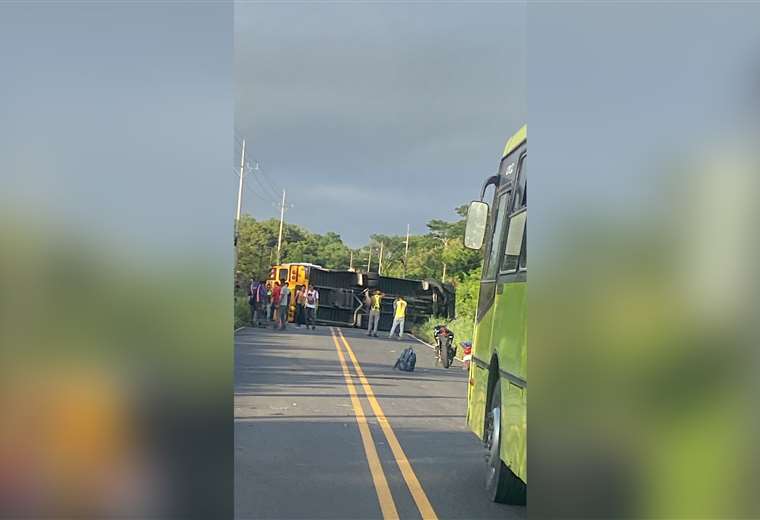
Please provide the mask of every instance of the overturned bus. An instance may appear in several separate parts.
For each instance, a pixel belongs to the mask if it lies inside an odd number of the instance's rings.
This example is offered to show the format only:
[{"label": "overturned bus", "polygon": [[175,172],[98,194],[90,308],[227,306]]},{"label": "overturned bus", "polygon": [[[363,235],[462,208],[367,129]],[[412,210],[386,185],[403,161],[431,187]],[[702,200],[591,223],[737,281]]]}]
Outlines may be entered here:
[{"label": "overturned bus", "polygon": [[[316,315],[318,324],[359,327],[366,327],[368,319],[367,295],[378,289],[383,295],[379,325],[379,330],[390,330],[393,319],[393,300],[400,295],[407,301],[406,322],[407,328],[416,323],[421,323],[433,316],[453,320],[455,312],[455,290],[452,285],[430,279],[424,280],[417,280],[382,276],[375,272],[361,273],[349,270],[332,270],[310,263],[284,263],[272,267],[269,278],[270,283],[276,280],[288,284],[291,294],[295,294],[296,286],[315,287],[319,292],[320,297]],[[291,322],[295,319],[295,301],[291,298],[288,315]]]}]

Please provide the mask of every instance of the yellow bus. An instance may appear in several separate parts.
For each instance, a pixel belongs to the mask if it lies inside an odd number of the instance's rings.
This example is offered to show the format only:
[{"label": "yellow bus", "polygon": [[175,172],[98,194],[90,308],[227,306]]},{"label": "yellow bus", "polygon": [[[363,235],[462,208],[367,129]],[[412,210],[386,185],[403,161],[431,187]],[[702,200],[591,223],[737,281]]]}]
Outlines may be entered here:
[{"label": "yellow bus", "polygon": [[[280,281],[281,285],[287,283],[291,293],[291,295],[295,295],[296,287],[300,285],[308,287],[310,267],[320,267],[313,264],[307,263],[285,263],[283,264],[275,265],[271,268],[268,283],[271,287],[274,281]],[[288,321],[294,321],[296,305],[295,298],[291,296],[288,312]]]}]

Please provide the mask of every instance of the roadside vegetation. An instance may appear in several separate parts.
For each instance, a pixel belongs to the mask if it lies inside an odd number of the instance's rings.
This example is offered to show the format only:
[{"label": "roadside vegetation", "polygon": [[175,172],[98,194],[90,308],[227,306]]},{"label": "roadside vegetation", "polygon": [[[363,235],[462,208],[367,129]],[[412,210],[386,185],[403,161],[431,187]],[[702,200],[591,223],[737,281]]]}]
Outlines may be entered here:
[{"label": "roadside vegetation", "polygon": [[479,268],[463,276],[456,283],[456,319],[448,320],[432,317],[423,323],[413,327],[412,332],[420,339],[430,344],[434,344],[433,330],[436,325],[442,324],[454,332],[455,342],[459,350],[459,342],[472,339],[472,335],[477,304],[480,276]]},{"label": "roadside vegetation", "polygon": [[250,325],[251,314],[250,307],[248,303],[248,296],[236,294],[234,304],[234,326],[236,329],[243,326]]}]

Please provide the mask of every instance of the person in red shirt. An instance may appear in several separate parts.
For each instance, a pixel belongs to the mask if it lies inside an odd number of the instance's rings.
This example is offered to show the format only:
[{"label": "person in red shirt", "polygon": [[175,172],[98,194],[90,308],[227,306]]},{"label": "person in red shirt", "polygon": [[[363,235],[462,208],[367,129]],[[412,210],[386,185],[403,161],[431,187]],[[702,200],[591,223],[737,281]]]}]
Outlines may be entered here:
[{"label": "person in red shirt", "polygon": [[273,310],[273,318],[275,322],[274,328],[279,328],[280,324],[279,313],[277,312],[279,308],[281,289],[280,282],[275,280],[274,285],[272,292],[272,297],[271,302]]}]

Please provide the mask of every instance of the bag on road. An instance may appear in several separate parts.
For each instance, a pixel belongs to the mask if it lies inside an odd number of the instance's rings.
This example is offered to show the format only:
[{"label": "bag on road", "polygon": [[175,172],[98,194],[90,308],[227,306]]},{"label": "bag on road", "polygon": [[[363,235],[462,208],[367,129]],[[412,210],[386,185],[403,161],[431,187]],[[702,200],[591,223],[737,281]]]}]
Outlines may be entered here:
[{"label": "bag on road", "polygon": [[394,365],[394,369],[398,368],[399,370],[411,372],[414,371],[416,363],[416,354],[412,348],[408,347],[403,351]]}]

